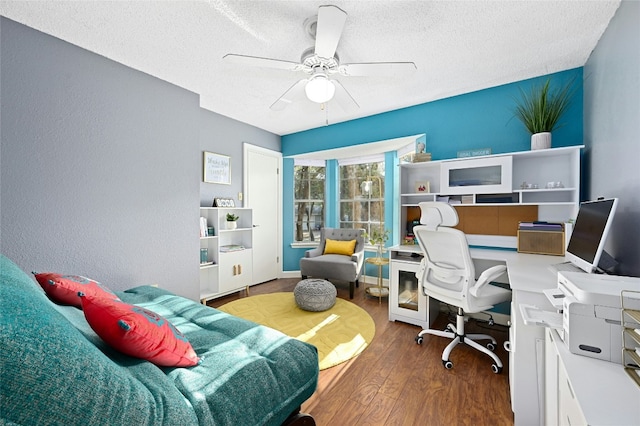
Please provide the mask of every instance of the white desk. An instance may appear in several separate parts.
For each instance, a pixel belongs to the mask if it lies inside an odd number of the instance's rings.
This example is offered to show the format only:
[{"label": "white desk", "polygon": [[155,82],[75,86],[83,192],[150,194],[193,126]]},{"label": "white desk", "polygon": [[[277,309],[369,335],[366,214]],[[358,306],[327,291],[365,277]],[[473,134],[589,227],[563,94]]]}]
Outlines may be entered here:
[{"label": "white desk", "polygon": [[541,290],[557,287],[556,276],[549,268],[550,264],[562,262],[564,258],[556,256],[527,254],[512,251],[483,249],[471,249],[471,255],[477,265],[484,261],[489,262],[484,267],[499,263],[506,264],[512,294],[511,313],[511,326],[509,330],[509,377],[511,401],[515,425],[543,425],[544,413],[544,368],[545,342],[544,328],[525,324],[520,314],[518,306],[523,303],[549,310],[554,309]]},{"label": "white desk", "polygon": [[[479,249],[472,248],[470,251],[476,267],[484,269],[497,264],[507,264],[509,282],[512,292],[509,363],[509,378],[512,408],[516,425],[544,425],[545,413],[544,407],[545,393],[545,328],[524,324],[518,306],[523,303],[548,310],[555,310],[541,290],[557,287],[556,275],[549,269],[549,265],[565,261],[563,257],[543,255],[526,254],[505,250]],[[638,398],[636,404],[628,408],[622,401],[628,401],[628,396],[621,397],[615,389],[632,390],[635,385],[620,365],[572,354],[564,346],[557,349],[565,367],[568,378],[576,389],[576,397],[588,424],[615,424],[606,420],[610,410],[616,410],[616,416],[610,416],[611,419],[626,419],[632,421],[625,423],[640,425],[640,389],[636,389]],[[392,251],[408,251],[420,253],[420,247],[399,245],[391,248]],[[601,377],[606,386],[598,385]],[[560,341],[559,346],[565,344]],[[631,399],[635,395],[631,392]]]},{"label": "white desk", "polygon": [[[547,328],[546,333],[552,335],[552,343],[547,335],[546,345],[553,345],[546,350],[552,355],[557,354],[558,358],[557,362],[547,360],[545,367],[549,370],[545,376],[558,382],[546,383],[547,392],[546,401],[549,406],[545,414],[547,426],[571,424],[577,423],[568,419],[578,411],[577,417],[586,424],[593,425],[640,425],[640,389],[624,370],[620,364],[609,362],[571,353],[555,331]],[[558,389],[568,385],[561,382],[564,378],[563,373],[557,374],[563,368],[570,388],[569,396],[558,395]],[[571,410],[574,402],[578,404],[577,410]]]}]

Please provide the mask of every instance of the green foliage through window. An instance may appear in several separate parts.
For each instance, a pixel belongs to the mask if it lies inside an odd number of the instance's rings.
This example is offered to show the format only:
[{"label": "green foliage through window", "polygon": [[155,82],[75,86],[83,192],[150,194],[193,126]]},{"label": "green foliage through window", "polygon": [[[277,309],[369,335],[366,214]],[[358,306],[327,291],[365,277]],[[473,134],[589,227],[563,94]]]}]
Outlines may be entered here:
[{"label": "green foliage through window", "polygon": [[381,229],[384,223],[384,184],[385,180],[384,169],[384,161],[379,162],[345,165],[340,165],[340,228],[349,228],[364,229],[367,235],[371,235],[374,229]]},{"label": "green foliage through window", "polygon": [[314,241],[319,241],[320,237],[320,231],[324,224],[325,184],[326,168],[321,166],[294,165],[294,181],[295,185],[294,190],[294,239],[297,242]]}]

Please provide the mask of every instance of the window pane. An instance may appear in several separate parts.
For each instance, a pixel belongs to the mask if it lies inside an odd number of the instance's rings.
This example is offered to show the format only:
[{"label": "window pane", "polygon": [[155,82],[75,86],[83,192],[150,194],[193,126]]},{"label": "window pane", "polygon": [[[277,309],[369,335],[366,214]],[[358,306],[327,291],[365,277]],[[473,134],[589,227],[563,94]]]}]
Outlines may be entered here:
[{"label": "window pane", "polygon": [[373,222],[379,222],[377,223],[383,222],[384,218],[384,203],[380,201],[372,201],[370,205],[370,217],[369,219]]},{"label": "window pane", "polygon": [[366,202],[362,202],[354,203],[355,207],[355,212],[354,216],[358,221],[362,221],[365,222],[369,221],[369,203],[365,201]]},{"label": "window pane", "polygon": [[340,226],[344,228],[359,228],[364,229],[370,234],[373,228],[379,229],[384,220],[384,162],[360,164],[340,166],[340,219]]},{"label": "window pane", "polygon": [[353,203],[351,202],[340,202],[340,220],[345,222],[354,220],[353,219]]},{"label": "window pane", "polygon": [[311,199],[318,200],[324,200],[324,194],[325,184],[324,180],[314,180],[310,182],[310,194],[309,198]]},{"label": "window pane", "polygon": [[325,177],[325,168],[316,166],[294,166],[294,177],[295,181],[294,190],[294,241],[318,241],[319,237],[319,232],[323,225],[324,217]]}]

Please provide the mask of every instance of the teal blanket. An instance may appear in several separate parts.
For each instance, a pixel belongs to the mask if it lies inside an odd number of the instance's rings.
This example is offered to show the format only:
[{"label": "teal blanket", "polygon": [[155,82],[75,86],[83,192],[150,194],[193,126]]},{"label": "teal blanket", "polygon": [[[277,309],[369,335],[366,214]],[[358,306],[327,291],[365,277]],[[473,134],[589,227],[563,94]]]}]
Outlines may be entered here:
[{"label": "teal blanket", "polygon": [[39,425],[232,425],[279,425],[315,391],[318,375],[318,362],[315,348],[270,329],[213,309],[153,287],[139,287],[118,294],[124,301],[146,307],[166,317],[187,337],[202,360],[200,365],[189,368],[159,368],[148,362],[123,355],[111,349],[89,327],[80,309],[52,304],[34,280],[4,256],[0,255],[0,424]]}]

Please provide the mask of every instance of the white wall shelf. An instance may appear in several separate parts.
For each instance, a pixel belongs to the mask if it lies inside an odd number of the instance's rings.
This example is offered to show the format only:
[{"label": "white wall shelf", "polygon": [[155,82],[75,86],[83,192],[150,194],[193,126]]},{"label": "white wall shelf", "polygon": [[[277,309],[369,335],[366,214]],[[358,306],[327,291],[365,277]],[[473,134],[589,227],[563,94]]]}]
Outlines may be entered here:
[{"label": "white wall shelf", "polygon": [[[406,233],[407,223],[407,209],[418,207],[420,202],[444,200],[455,206],[477,206],[484,207],[507,206],[538,206],[538,219],[553,222],[564,222],[575,218],[579,207],[580,195],[580,151],[584,146],[576,146],[491,155],[480,157],[442,160],[418,163],[400,163],[400,198],[399,229]],[[472,235],[470,242],[477,245],[473,240],[478,238],[491,246],[516,248],[516,238],[500,236],[480,236]],[[451,172],[462,171],[461,179],[467,179],[468,186],[452,186],[449,180],[459,178]],[[429,182],[429,192],[417,192],[418,183]],[[535,186],[531,188],[522,188],[523,184]],[[476,182],[488,182],[487,186]]]},{"label": "white wall shelf", "polygon": [[[200,248],[206,248],[208,252],[207,264],[200,264],[200,301],[204,303],[209,299],[215,298],[247,288],[252,284],[253,260],[253,225],[252,210],[245,208],[232,208],[200,207],[200,216],[207,218],[207,225],[214,227],[215,236],[200,237]],[[236,229],[226,229],[226,216],[229,212],[239,216]],[[228,252],[224,251],[226,246],[234,246],[236,250]],[[239,245],[243,248],[237,251]]]}]

